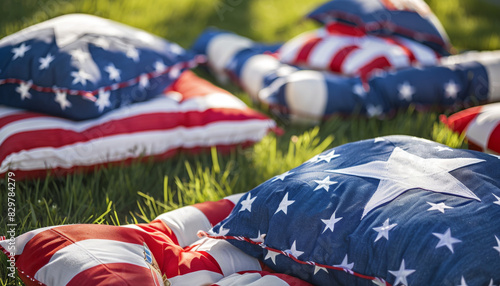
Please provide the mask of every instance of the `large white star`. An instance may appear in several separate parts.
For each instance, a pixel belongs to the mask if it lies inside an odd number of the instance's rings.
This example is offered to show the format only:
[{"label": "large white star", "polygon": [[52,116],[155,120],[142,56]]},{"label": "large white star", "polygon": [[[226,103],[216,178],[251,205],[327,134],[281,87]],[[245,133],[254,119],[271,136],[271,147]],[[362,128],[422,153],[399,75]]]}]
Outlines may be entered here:
[{"label": "large white star", "polygon": [[292,172],[288,171],[280,175],[274,177],[274,179],[270,182],[273,182],[279,180],[284,181],[285,178],[290,175],[294,173]]},{"label": "large white star", "polygon": [[352,270],[353,266],[354,268],[354,263],[348,263],[348,255],[346,254],[344,258],[343,259],[343,260],[340,265],[334,265],[334,267],[339,267],[344,269],[345,270]]},{"label": "large white star", "polygon": [[494,246],[493,248],[500,253],[500,240],[495,234],[496,243],[497,241],[498,246]]},{"label": "large white star", "polygon": [[300,251],[296,249],[296,240],[292,243],[291,249],[287,250],[285,250],[286,253],[290,254],[296,258],[297,258],[303,254],[305,252]]},{"label": "large white star", "polygon": [[97,105],[99,109],[99,113],[103,111],[105,107],[109,107],[111,104],[109,99],[110,95],[110,91],[106,91],[102,89],[99,90],[98,98],[95,103],[96,107]]},{"label": "large white star", "polygon": [[394,285],[398,285],[398,283],[402,283],[404,285],[408,285],[407,279],[407,275],[408,276],[415,272],[415,270],[411,269],[405,269],[405,263],[404,259],[403,259],[400,266],[400,269],[396,271],[390,271],[388,272],[396,277],[396,281],[392,284]]},{"label": "large white star", "polygon": [[451,236],[451,231],[449,227],[446,232],[442,234],[438,233],[433,233],[433,235],[440,239],[439,240],[439,241],[435,248],[437,249],[438,248],[444,246],[448,247],[449,250],[453,253],[454,253],[453,244],[462,242],[462,241]]},{"label": "large white star", "polygon": [[55,101],[60,105],[62,110],[64,110],[69,107],[71,107],[71,101],[70,103],[67,99],[67,93],[63,91],[57,90],[55,90],[56,95],[55,97]]},{"label": "large white star", "polygon": [[121,71],[114,66],[115,65],[111,63],[104,68],[104,69],[109,75],[109,80],[120,81],[121,79]]},{"label": "large white star", "polygon": [[499,197],[496,195],[492,193],[492,194],[496,199],[497,200],[492,203],[499,205],[500,205],[500,197]]},{"label": "large white star", "polygon": [[316,275],[319,271],[324,271],[328,273],[328,270],[324,267],[322,267],[315,265],[314,274],[312,275]]},{"label": "large white star", "polygon": [[50,64],[55,58],[54,56],[49,53],[49,54],[46,55],[46,57],[43,57],[39,58],[40,66],[39,65],[39,70],[43,70],[48,68]]},{"label": "large white star", "polygon": [[80,83],[83,85],[85,85],[87,84],[87,80],[90,80],[91,78],[90,74],[89,74],[83,70],[79,70],[78,72],[75,71],[71,72],[71,76],[74,78],[72,82],[73,85]]},{"label": "large white star", "polygon": [[264,260],[271,259],[272,263],[276,265],[276,257],[281,254],[280,253],[268,250],[268,251],[264,259]]},{"label": "large white star", "polygon": [[335,150],[333,150],[327,154],[323,155],[319,155],[317,158],[317,162],[326,161],[324,162],[330,163],[331,160],[340,156],[340,154],[335,154]]},{"label": "large white star", "polygon": [[457,286],[468,286],[463,276],[461,277],[461,281],[460,285]]},{"label": "large white star", "polygon": [[294,203],[296,201],[292,200],[288,200],[288,193],[286,193],[279,205],[278,209],[276,210],[275,214],[281,211],[287,214],[287,210],[288,206]]},{"label": "large white star", "polygon": [[328,192],[330,187],[328,186],[339,183],[336,181],[330,181],[330,177],[328,176],[321,180],[314,180],[314,182],[318,184],[314,190],[312,191],[320,190],[318,189],[323,189]]},{"label": "large white star", "polygon": [[321,219],[322,222],[326,225],[322,233],[323,233],[328,229],[330,229],[333,233],[334,229],[334,225],[343,218],[341,217],[337,218],[335,217],[336,213],[336,211],[334,211],[332,215],[329,219]]},{"label": "large white star", "polygon": [[22,43],[20,46],[12,49],[11,52],[14,53],[12,60],[16,60],[15,59],[24,57],[25,53],[32,48],[28,45],[27,47],[25,43]]},{"label": "large white star", "polygon": [[254,198],[251,198],[251,194],[249,193],[246,198],[246,199],[241,202],[241,207],[239,211],[239,212],[247,210],[250,212],[251,212],[251,206],[253,202],[257,197],[256,195]]},{"label": "large white star", "polygon": [[378,227],[375,227],[372,229],[379,233],[374,241],[375,242],[379,240],[379,239],[383,237],[387,240],[389,240],[389,231],[393,229],[398,224],[389,224],[389,218],[385,220],[382,226]]},{"label": "large white star", "polygon": [[21,82],[19,86],[20,87],[16,87],[15,91],[19,93],[21,97],[21,100],[28,99],[32,98],[31,97],[31,95],[29,91],[33,83],[31,79],[30,81],[26,82]]},{"label": "large white star", "polygon": [[478,197],[462,183],[448,172],[464,167],[485,161],[483,160],[472,158],[460,158],[448,159],[432,158],[426,159],[407,152],[399,147],[396,147],[387,161],[374,161],[364,164],[343,169],[325,171],[330,172],[348,175],[380,179],[380,182],[374,194],[365,207],[362,218],[370,211],[380,206],[393,200],[400,195],[409,190],[419,188],[428,191],[463,197],[480,201]]},{"label": "large white star", "polygon": [[453,207],[449,206],[442,202],[438,204],[437,204],[430,202],[426,202],[431,206],[427,211],[437,210],[441,212],[441,213],[445,213],[445,209],[453,209]]},{"label": "large white star", "polygon": [[448,98],[456,99],[457,97],[457,95],[460,90],[459,86],[452,80],[451,80],[444,85],[445,97]]},{"label": "large white star", "polygon": [[414,93],[415,93],[415,88],[407,81],[400,85],[398,85],[399,98],[401,100],[411,101]]}]

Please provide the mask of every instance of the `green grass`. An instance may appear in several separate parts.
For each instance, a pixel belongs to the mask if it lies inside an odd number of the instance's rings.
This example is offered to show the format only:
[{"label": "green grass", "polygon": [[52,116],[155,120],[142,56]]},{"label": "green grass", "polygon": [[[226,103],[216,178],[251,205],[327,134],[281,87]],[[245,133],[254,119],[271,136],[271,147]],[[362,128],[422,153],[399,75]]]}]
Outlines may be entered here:
[{"label": "green grass", "polygon": [[[77,174],[62,178],[48,177],[42,180],[16,182],[16,233],[20,234],[36,228],[50,225],[80,223],[123,224],[149,221],[161,213],[186,205],[208,200],[217,200],[227,195],[247,191],[273,176],[296,166],[320,152],[329,148],[353,141],[391,134],[407,134],[426,138],[459,148],[467,147],[462,137],[448,131],[438,120],[439,111],[417,112],[411,108],[386,121],[361,118],[332,118],[317,127],[281,125],[286,131],[283,136],[268,135],[261,142],[250,148],[235,150],[228,154],[218,154],[216,150],[195,156],[182,154],[163,162],[134,163],[128,166],[117,166],[101,169],[85,175]],[[304,14],[323,0],[227,0],[129,1],[67,0],[5,0],[0,2],[0,10],[5,11],[0,19],[0,38],[28,26],[62,14],[79,12],[88,13],[108,18],[143,29],[178,43],[187,48],[205,27],[212,26],[230,30],[259,41],[284,41],[303,31],[313,28],[314,24],[300,19]],[[474,0],[428,0],[429,4],[442,22],[457,50],[484,49],[500,49],[500,7]],[[0,180],[0,235],[7,232],[7,183]],[[8,279],[5,259],[1,258],[0,267],[0,285],[23,285],[20,281]],[[251,105],[247,95],[230,85],[229,89]]]}]

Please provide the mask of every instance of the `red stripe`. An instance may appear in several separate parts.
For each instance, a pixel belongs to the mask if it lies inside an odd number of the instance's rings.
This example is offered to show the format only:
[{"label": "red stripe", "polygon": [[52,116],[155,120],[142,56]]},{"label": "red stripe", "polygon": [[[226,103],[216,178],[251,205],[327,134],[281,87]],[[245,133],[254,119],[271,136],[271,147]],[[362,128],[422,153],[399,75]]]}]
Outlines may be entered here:
[{"label": "red stripe", "polygon": [[329,66],[330,70],[336,72],[341,72],[342,70],[342,65],[346,58],[354,51],[359,49],[359,46],[353,45],[349,45],[351,46],[347,46],[342,49],[338,51],[332,59]]},{"label": "red stripe", "polygon": [[42,117],[40,118],[47,117],[49,116],[38,113],[26,111],[25,112],[21,112],[5,116],[0,116],[0,129],[4,126],[8,124],[12,123],[16,121],[33,118]]},{"label": "red stripe", "polygon": [[493,151],[497,154],[499,154],[500,152],[500,133],[499,122],[497,122],[497,126],[493,129],[489,137],[487,144],[487,148],[492,151]]},{"label": "red stripe", "polygon": [[299,65],[302,64],[307,64],[309,56],[314,48],[322,39],[322,38],[313,37],[313,38],[308,39],[305,43],[301,48],[297,55],[295,60],[294,63]]},{"label": "red stripe", "polygon": [[[110,240],[110,244],[114,241],[137,244],[141,245],[145,241],[155,256],[162,251],[162,247],[157,245],[160,241],[165,244],[174,244],[172,240],[165,234],[155,229],[156,225],[149,227],[151,232],[145,233],[134,229],[115,226],[103,225],[91,225],[82,224],[76,225],[59,226],[42,232],[33,237],[26,245],[23,251],[23,255],[19,256],[16,262],[17,266],[22,269],[29,275],[33,277],[38,270],[49,262],[52,256],[59,250],[76,242],[88,239],[97,239]],[[148,229],[145,225],[141,227]]]},{"label": "red stripe", "polygon": [[192,273],[201,270],[214,272],[223,275],[222,271],[216,260],[209,254],[203,251],[193,251],[189,248],[183,249],[179,247],[174,247],[166,246],[163,252],[163,257],[157,260],[162,272],[169,278]]},{"label": "red stripe", "polygon": [[332,35],[344,35],[356,37],[363,37],[367,35],[362,27],[363,26],[358,26],[348,25],[343,23],[337,22],[332,22],[330,23],[329,23],[325,26],[327,31]]},{"label": "red stripe", "polygon": [[192,206],[195,207],[201,211],[207,217],[211,224],[213,226],[221,221],[229,215],[234,207],[234,203],[226,199],[224,199],[214,202],[207,202],[199,203]]},{"label": "red stripe", "polygon": [[377,70],[384,70],[392,66],[385,56],[381,56],[374,59],[359,69],[357,73],[359,74],[361,78],[365,81],[369,78],[371,74]]},{"label": "red stripe", "polygon": [[[268,120],[265,116],[248,108],[242,110],[238,109],[220,108],[213,108],[202,112],[194,111],[187,112],[157,113],[149,113],[117,120],[113,120],[105,123],[88,128],[82,132],[60,129],[46,129],[22,132],[14,134],[9,137],[1,144],[0,157],[1,162],[10,154],[19,152],[22,150],[30,150],[34,148],[47,147],[57,148],[81,142],[85,142],[114,135],[129,134],[152,131],[165,131],[179,127],[185,127],[189,128],[198,127],[202,127],[211,123],[232,121],[237,122],[254,119],[263,120]],[[63,122],[70,122],[63,119],[60,120]]]},{"label": "red stripe", "polygon": [[459,133],[463,133],[474,118],[475,119],[481,112],[483,106],[479,106],[475,107],[472,107],[456,113],[448,117],[444,116],[445,115],[440,116],[440,121],[447,125],[452,130]]},{"label": "red stripe", "polygon": [[[153,286],[161,286],[153,275],[151,269],[131,264],[119,263],[112,263],[114,264],[99,265],[81,272],[74,277],[66,286],[77,286],[88,285],[97,286],[120,285],[127,285],[134,286],[138,285]],[[62,268],[61,271],[65,271]]]},{"label": "red stripe", "polygon": [[179,77],[172,85],[168,90],[178,92],[182,95],[183,101],[190,99],[194,97],[198,97],[216,93],[222,93],[232,95],[229,92],[216,86],[209,82],[199,77],[191,71],[184,71]]}]

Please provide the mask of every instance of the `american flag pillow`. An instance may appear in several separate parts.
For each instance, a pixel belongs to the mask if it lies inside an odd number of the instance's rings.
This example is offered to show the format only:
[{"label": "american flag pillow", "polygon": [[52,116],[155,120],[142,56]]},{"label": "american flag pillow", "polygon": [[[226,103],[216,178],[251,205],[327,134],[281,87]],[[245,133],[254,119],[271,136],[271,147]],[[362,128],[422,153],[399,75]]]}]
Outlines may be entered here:
[{"label": "american flag pillow", "polygon": [[81,14],[71,14],[52,19],[15,33],[0,40],[0,104],[77,120],[96,118],[112,110],[131,103],[145,101],[159,94],[175,80],[184,69],[193,67],[202,59],[183,49],[175,44],[143,31],[99,17]]},{"label": "american flag pillow", "polygon": [[18,178],[29,178],[45,176],[48,172],[54,175],[60,175],[81,170],[88,170],[98,166],[150,157],[160,160],[173,155],[182,150],[195,151],[217,145],[220,150],[226,150],[237,145],[247,145],[258,141],[264,137],[267,132],[275,127],[275,122],[262,114],[251,109],[233,95],[198,77],[190,71],[185,71],[172,86],[169,92],[156,98],[111,111],[99,118],[82,121],[75,121],[8,107],[0,106],[0,176],[9,171],[15,171]]},{"label": "american flag pillow", "polygon": [[500,103],[495,103],[491,104],[469,108],[456,113],[448,117],[443,115],[440,117],[441,121],[454,131],[460,133],[464,133],[469,145],[469,148],[472,149],[496,154],[500,154]]},{"label": "american flag pillow", "polygon": [[400,35],[420,42],[432,48],[442,55],[448,55],[451,47],[447,34],[439,21],[426,3],[422,0],[333,0],[325,3],[308,14],[307,17],[315,20],[327,26],[336,22],[346,23],[355,27],[360,30],[370,34],[381,35]]},{"label": "american flag pillow", "polygon": [[424,139],[406,136],[389,136],[346,144],[317,155],[298,167],[272,178],[249,192],[241,198],[229,216],[206,234],[210,237],[227,240],[248,254],[264,261],[266,265],[278,272],[290,274],[316,285],[495,285],[500,283],[500,180],[499,157],[475,151],[455,149]]},{"label": "american flag pillow", "polygon": [[391,36],[381,37],[367,34],[356,27],[339,23],[330,25],[328,29],[322,28],[304,33],[288,41],[279,49],[278,56],[281,62],[288,64],[299,66],[305,69],[326,70],[348,76],[360,76],[365,79],[378,70],[397,70],[414,65],[423,66],[436,65],[440,56],[432,49],[413,40],[397,36]]},{"label": "american flag pillow", "polygon": [[26,285],[48,285],[53,286],[90,285],[94,286],[115,285],[145,285],[149,286],[188,285],[249,285],[283,285],[308,286],[308,283],[287,275],[264,272],[262,266],[256,259],[243,253],[225,241],[197,238],[198,230],[207,230],[228,215],[242,194],[237,194],[215,202],[206,202],[184,207],[162,214],[150,223],[118,226],[82,224],[53,226],[37,229],[23,234],[17,237],[13,245],[10,240],[0,240],[0,249],[9,257],[14,257],[18,274]]}]

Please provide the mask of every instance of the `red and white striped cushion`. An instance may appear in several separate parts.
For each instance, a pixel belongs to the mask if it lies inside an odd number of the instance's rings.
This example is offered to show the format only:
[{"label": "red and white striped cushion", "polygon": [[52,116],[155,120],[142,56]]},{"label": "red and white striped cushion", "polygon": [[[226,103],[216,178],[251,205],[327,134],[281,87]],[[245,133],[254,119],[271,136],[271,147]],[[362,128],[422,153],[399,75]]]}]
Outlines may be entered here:
[{"label": "red and white striped cushion", "polygon": [[[14,249],[9,244],[10,240],[0,240],[0,249],[8,255],[15,255],[18,274],[27,285],[163,285],[162,275],[175,285],[195,285],[215,283],[225,276],[244,270],[261,271],[261,265],[256,259],[245,254],[240,250],[225,241],[204,238],[200,240],[195,239],[197,231],[202,230],[207,231],[230,213],[235,204],[241,196],[240,194],[215,202],[207,202],[186,207],[161,215],[150,223],[124,226],[95,225],[83,224],[54,226],[34,230],[21,235],[15,239]],[[150,263],[145,254],[150,251],[154,257]],[[190,246],[183,247],[180,243],[194,241]]]},{"label": "red and white striped cushion", "polygon": [[358,75],[366,78],[376,70],[399,69],[413,65],[435,65],[438,61],[438,55],[430,48],[424,45],[406,38],[396,36],[386,37],[381,37],[369,35],[355,27],[337,23],[331,25],[327,28],[321,28],[314,31],[303,33],[284,44],[279,51],[279,58],[283,63],[300,66],[309,69],[326,70],[350,76]]},{"label": "red and white striped cushion", "polygon": [[470,149],[496,154],[500,154],[500,102],[487,105],[469,108],[454,114],[448,117],[442,115],[440,119],[444,123],[455,132],[464,133],[469,145]]},{"label": "red and white striped cushion", "polygon": [[16,171],[16,178],[45,176],[47,170],[51,170],[52,174],[63,174],[116,162],[126,162],[138,158],[152,156],[158,159],[163,159],[172,155],[181,150],[195,151],[213,146],[217,146],[224,150],[240,144],[246,145],[259,141],[275,124],[272,120],[248,107],[240,100],[231,94],[198,77],[193,72],[184,72],[166,95],[144,102],[138,103],[112,111],[97,119],[78,122],[7,107],[0,106],[0,176],[9,171]]},{"label": "red and white striped cushion", "polygon": [[264,271],[247,271],[235,273],[222,279],[215,284],[210,286],[236,286],[241,285],[262,286],[266,286],[270,285],[277,286],[308,286],[312,285],[312,284],[291,276],[284,274],[271,273]]}]

